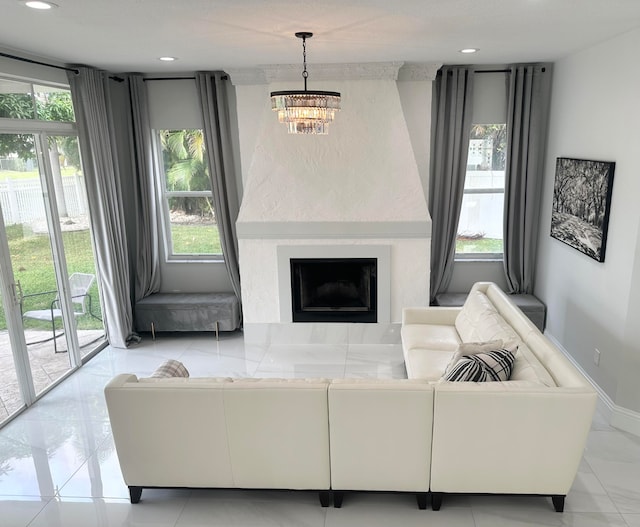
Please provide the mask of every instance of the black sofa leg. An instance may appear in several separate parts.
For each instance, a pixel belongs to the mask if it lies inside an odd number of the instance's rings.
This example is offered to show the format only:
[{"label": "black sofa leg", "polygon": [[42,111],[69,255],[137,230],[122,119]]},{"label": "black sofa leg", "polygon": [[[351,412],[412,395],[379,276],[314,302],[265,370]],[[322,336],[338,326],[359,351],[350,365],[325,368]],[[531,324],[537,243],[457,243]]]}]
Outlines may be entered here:
[{"label": "black sofa leg", "polygon": [[132,504],[140,503],[139,502],[141,497],[142,491],[142,487],[136,486],[129,486],[130,500]]},{"label": "black sofa leg", "polygon": [[420,510],[424,510],[427,508],[428,494],[429,493],[417,493],[416,495],[418,506]]},{"label": "black sofa leg", "polygon": [[552,501],[556,512],[560,512],[560,513],[564,511],[565,497],[565,495],[555,495],[553,496],[552,497]]},{"label": "black sofa leg", "polygon": [[330,498],[331,494],[330,491],[319,491],[319,497],[320,503],[322,507],[328,507],[330,503]]},{"label": "black sofa leg", "polygon": [[334,508],[341,508],[344,496],[344,492],[340,491],[334,491],[333,494],[333,498]]},{"label": "black sofa leg", "polygon": [[442,493],[439,493],[435,492],[437,493],[432,493],[431,497],[432,503],[432,510],[435,511],[439,511],[441,507],[442,503],[443,495]]}]

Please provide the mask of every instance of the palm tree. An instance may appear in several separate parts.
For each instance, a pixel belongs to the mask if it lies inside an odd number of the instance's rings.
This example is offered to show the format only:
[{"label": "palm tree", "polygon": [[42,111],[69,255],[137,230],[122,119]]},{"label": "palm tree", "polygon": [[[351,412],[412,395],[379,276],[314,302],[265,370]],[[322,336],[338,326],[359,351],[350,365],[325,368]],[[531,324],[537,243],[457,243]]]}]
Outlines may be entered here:
[{"label": "palm tree", "polygon": [[[165,170],[166,190],[171,192],[182,191],[211,191],[211,184],[207,164],[204,157],[205,149],[203,131],[196,129],[170,130],[161,131],[160,136]],[[172,210],[181,210],[188,214],[213,215],[211,200],[193,199],[181,197],[175,197],[170,200]]]}]

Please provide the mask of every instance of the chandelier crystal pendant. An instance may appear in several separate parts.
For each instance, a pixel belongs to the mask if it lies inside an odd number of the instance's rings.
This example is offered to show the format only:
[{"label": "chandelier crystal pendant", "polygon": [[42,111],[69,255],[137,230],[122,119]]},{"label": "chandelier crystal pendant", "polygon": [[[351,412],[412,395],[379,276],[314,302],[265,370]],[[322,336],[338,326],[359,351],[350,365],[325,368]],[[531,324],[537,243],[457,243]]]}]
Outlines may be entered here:
[{"label": "chandelier crystal pendant", "polygon": [[279,122],[286,124],[289,134],[319,134],[324,135],[328,134],[328,126],[334,119],[336,112],[340,110],[340,92],[308,90],[307,85],[308,74],[306,60],[306,39],[311,38],[314,33],[306,32],[296,32],[295,36],[302,39],[303,47],[303,69],[302,76],[304,80],[304,90],[292,90],[271,92],[272,110],[277,112]]}]

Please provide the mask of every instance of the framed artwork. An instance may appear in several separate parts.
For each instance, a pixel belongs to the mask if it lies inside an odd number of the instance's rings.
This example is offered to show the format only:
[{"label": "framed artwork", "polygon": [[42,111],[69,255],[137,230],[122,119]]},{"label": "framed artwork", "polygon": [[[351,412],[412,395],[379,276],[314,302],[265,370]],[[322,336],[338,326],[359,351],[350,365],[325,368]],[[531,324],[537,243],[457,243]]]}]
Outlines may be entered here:
[{"label": "framed artwork", "polygon": [[610,211],[615,162],[596,161],[567,158],[557,158],[554,189],[551,228],[551,236],[574,248],[599,262],[604,262],[609,217]]}]

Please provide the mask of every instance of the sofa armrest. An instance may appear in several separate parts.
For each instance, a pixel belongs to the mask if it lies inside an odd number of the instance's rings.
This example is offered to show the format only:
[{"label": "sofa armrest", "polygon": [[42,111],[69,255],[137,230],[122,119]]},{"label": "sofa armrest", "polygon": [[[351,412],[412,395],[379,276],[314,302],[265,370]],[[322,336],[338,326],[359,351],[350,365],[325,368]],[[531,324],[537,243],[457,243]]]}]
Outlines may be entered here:
[{"label": "sofa armrest", "polygon": [[427,307],[409,307],[403,309],[402,320],[402,325],[417,324],[444,325],[454,325],[456,319],[462,308],[460,307],[446,307],[431,306]]},{"label": "sofa armrest", "polygon": [[147,487],[232,487],[234,483],[231,468],[225,422],[225,411],[223,405],[223,388],[227,381],[214,380],[199,382],[184,378],[165,378],[138,382],[136,375],[121,374],[115,377],[105,388],[105,396],[115,445],[125,483],[130,486]]},{"label": "sofa armrest", "polygon": [[437,492],[508,493],[523,494],[566,495],[574,480],[583,452],[595,407],[597,395],[592,389],[578,388],[521,386],[502,383],[445,382],[436,386],[434,397],[434,429],[432,455],[431,490]]}]

